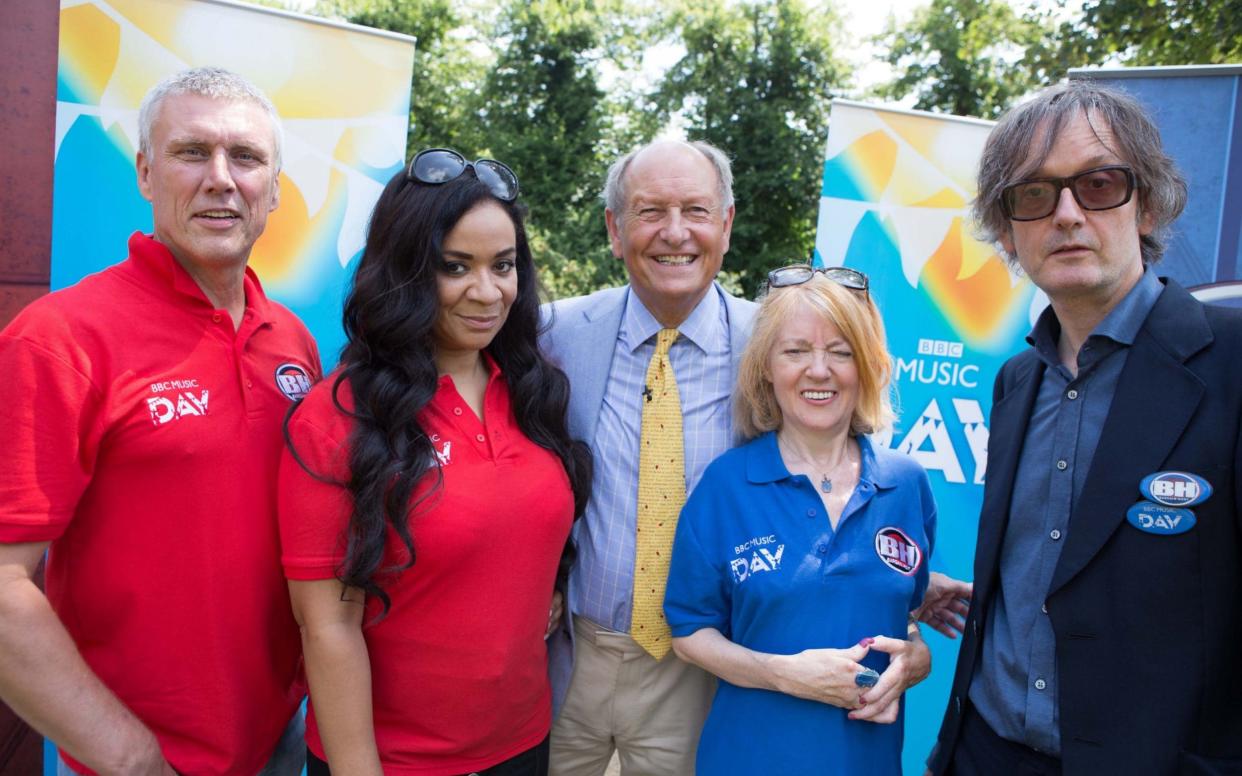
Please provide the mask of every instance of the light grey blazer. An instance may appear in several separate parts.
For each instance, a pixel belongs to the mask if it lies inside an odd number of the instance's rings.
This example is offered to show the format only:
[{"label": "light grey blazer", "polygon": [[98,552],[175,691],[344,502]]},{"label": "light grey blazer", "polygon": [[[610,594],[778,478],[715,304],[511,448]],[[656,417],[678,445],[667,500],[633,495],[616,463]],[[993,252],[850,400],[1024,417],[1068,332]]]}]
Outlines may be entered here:
[{"label": "light grey blazer", "polygon": [[[571,391],[567,422],[571,436],[591,444],[595,434],[627,297],[628,286],[602,290],[589,295],[562,300],[543,306],[543,316],[546,329],[540,340],[544,351],[569,377]],[[558,714],[564,701],[572,674],[574,646],[570,595],[566,590],[562,627],[548,638],[549,669],[553,698],[553,719]],[[758,304],[730,295],[714,282],[712,291],[720,294],[725,306],[729,329],[732,379],[736,384],[739,361],[750,334]],[[607,464],[596,457],[596,469]]]}]

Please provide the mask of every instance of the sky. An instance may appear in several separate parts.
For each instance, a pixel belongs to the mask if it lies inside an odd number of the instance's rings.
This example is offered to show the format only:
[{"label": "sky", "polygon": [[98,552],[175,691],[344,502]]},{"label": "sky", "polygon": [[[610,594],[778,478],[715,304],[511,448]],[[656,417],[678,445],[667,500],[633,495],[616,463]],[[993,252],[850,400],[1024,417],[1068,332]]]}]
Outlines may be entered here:
[{"label": "sky", "polygon": [[892,69],[885,63],[877,60],[878,49],[868,42],[870,38],[883,31],[890,15],[894,16],[899,24],[908,21],[916,8],[929,4],[929,0],[834,0],[844,19],[844,36],[849,44],[844,57],[855,66],[855,85],[861,90],[889,79]]}]

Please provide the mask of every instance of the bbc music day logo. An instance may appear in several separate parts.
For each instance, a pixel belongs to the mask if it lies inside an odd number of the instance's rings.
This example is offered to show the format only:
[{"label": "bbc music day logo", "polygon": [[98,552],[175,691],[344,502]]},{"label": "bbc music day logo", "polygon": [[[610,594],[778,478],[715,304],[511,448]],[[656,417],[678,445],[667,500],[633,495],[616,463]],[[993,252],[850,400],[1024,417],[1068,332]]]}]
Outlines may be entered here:
[{"label": "bbc music day logo", "polygon": [[[907,419],[908,430],[893,447],[915,458],[927,471],[939,471],[948,483],[983,485],[989,435],[986,416],[978,399],[980,389],[978,365],[963,361],[965,350],[962,342],[919,338],[914,357],[893,356],[893,379],[899,385],[919,385],[958,390],[965,394],[948,398],[934,396],[915,413],[916,407],[906,404],[901,415]],[[947,425],[952,422],[965,442],[965,449],[960,451]]]}]

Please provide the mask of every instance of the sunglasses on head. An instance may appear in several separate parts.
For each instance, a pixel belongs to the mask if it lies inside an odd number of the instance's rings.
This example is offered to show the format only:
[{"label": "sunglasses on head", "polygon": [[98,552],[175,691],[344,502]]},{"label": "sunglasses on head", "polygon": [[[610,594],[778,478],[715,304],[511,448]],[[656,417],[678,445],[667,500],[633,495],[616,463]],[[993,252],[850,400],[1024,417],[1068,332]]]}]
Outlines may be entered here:
[{"label": "sunglasses on head", "polygon": [[808,264],[793,264],[773,270],[768,273],[768,289],[799,285],[807,282],[817,273],[823,274],[826,278],[852,291],[859,292],[868,297],[869,279],[865,274],[856,270],[840,266],[828,267],[814,267]]},{"label": "sunglasses on head", "polygon": [[1128,166],[1110,165],[1087,170],[1072,176],[1057,178],[1043,178],[1020,181],[1005,187],[1001,193],[1001,205],[1005,216],[1014,221],[1037,221],[1054,213],[1060,200],[1062,190],[1068,188],[1079,207],[1090,212],[1117,208],[1129,202],[1137,185],[1135,175]]},{"label": "sunglasses on head", "polygon": [[445,183],[457,179],[469,169],[479,181],[485,185],[496,198],[506,202],[512,202],[517,198],[519,189],[517,176],[508,166],[496,160],[483,158],[470,162],[458,152],[444,148],[433,148],[418,152],[412,159],[407,170],[407,179],[425,184],[434,185]]}]

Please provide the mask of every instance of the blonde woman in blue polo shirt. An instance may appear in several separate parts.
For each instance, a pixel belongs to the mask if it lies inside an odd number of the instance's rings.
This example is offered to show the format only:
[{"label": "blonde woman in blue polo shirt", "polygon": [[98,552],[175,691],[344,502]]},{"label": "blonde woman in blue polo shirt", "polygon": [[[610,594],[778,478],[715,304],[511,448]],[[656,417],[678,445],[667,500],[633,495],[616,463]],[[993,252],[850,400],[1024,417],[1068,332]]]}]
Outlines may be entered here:
[{"label": "blonde woman in blue polo shirt", "polygon": [[774,270],[739,371],[735,418],[750,442],[721,456],[711,464],[680,514],[664,606],[678,655],[722,679],[699,742],[698,774],[811,773],[901,774],[901,695],[929,673],[931,659],[912,616],[926,591],[936,515],[928,478],[918,463],[867,438],[892,422],[889,394],[890,363],[880,316],[868,293],[866,276],[849,269],[794,266]]}]

